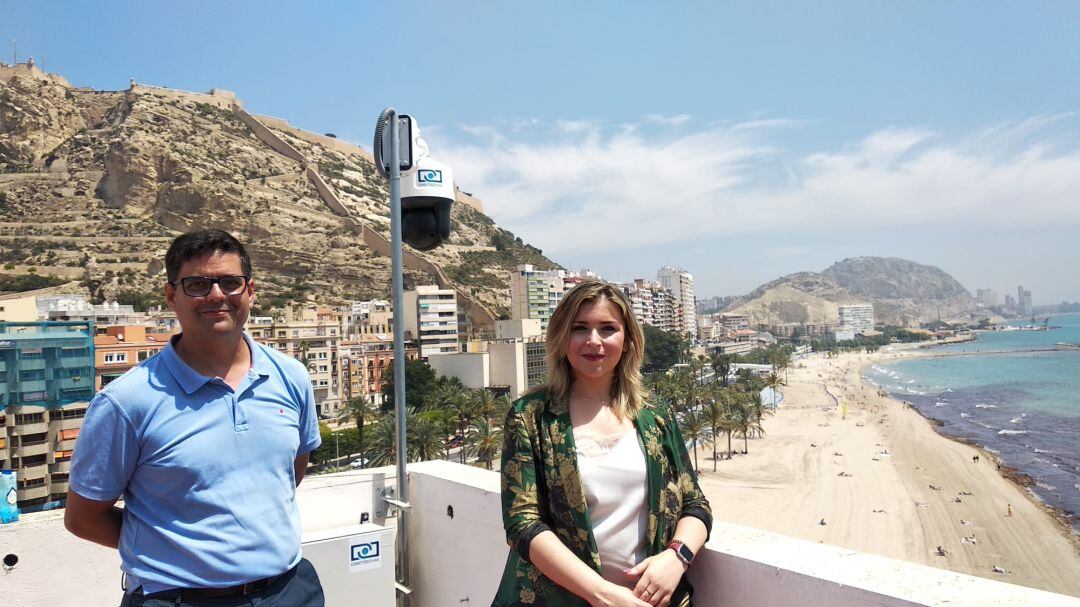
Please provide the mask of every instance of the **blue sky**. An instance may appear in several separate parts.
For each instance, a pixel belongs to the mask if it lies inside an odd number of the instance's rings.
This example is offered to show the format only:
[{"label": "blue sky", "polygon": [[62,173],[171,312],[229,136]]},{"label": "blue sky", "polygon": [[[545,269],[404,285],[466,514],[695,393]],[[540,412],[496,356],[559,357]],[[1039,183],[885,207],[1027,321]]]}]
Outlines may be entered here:
[{"label": "blue sky", "polygon": [[218,87],[236,91],[250,111],[277,116],[315,132],[332,132],[368,147],[377,113],[389,104],[419,119],[435,158],[452,163],[459,186],[481,197],[493,218],[567,266],[592,268],[611,280],[653,276],[660,265],[680,265],[696,275],[699,296],[743,293],[784,273],[822,269],[841,258],[864,255],[898,256],[940,266],[973,291],[983,286],[1014,293],[1017,283],[1033,290],[1036,304],[1080,299],[1078,231],[1080,216],[1080,6],[1077,2],[548,3],[476,2],[35,2],[0,0],[0,57],[10,63],[13,37],[21,59],[31,55],[78,86],[124,89],[129,80],[197,91]]}]

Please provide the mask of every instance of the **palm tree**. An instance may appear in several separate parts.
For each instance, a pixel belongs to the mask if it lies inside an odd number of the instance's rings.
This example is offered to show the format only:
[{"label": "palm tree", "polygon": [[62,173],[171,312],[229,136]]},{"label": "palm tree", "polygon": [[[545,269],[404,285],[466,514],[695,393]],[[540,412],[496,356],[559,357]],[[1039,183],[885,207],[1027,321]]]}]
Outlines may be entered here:
[{"label": "palm tree", "polygon": [[708,420],[696,410],[691,409],[683,413],[679,423],[684,437],[693,441],[694,459],[694,466],[696,471],[700,473],[700,468],[698,462],[698,451],[697,446],[699,442],[704,440],[708,434]]},{"label": "palm tree", "polygon": [[362,462],[365,456],[364,429],[366,419],[376,419],[380,409],[363,397],[355,397],[349,400],[344,411],[345,416],[354,417],[358,432],[358,446]]},{"label": "palm tree", "polygon": [[503,424],[509,412],[513,405],[513,400],[509,394],[504,394],[496,399],[494,419],[500,424]]},{"label": "palm tree", "polygon": [[449,397],[447,404],[458,420],[457,432],[461,437],[462,443],[460,453],[461,464],[465,464],[465,448],[466,430],[477,411],[477,402],[473,393],[466,390],[458,390]]},{"label": "palm tree", "polygon": [[[420,416],[417,409],[409,407],[406,413],[406,440],[408,444],[406,457],[407,461],[415,461],[439,458],[443,445],[442,432],[437,424]],[[376,467],[396,463],[397,450],[395,414],[382,416],[373,426],[371,434],[372,444],[371,464]]]},{"label": "palm tree", "polygon": [[763,418],[765,414],[765,409],[759,392],[751,392],[744,394],[742,399],[745,407],[744,414],[740,419],[740,425],[739,429],[744,439],[744,453],[748,453],[748,438],[751,436],[765,436],[765,431],[762,424]]},{"label": "palm tree", "polygon": [[438,423],[425,418],[418,416],[415,422],[407,421],[408,425],[407,432],[408,436],[410,461],[422,461],[440,459],[444,446],[444,434]]},{"label": "palm tree", "polygon": [[731,365],[735,362],[736,358],[733,354],[719,354],[712,357],[711,364],[720,382],[726,384],[726,379],[730,371]]},{"label": "palm tree", "polygon": [[[396,462],[397,445],[396,440],[395,415],[391,414],[382,417],[373,425],[371,433],[372,455],[370,460],[371,466],[381,466],[390,465]],[[405,420],[408,424],[408,414]]]},{"label": "palm tree", "polygon": [[777,402],[777,394],[779,387],[785,385],[783,379],[778,372],[774,371],[765,378],[765,385],[771,389],[773,402],[771,406],[775,409]]},{"label": "palm tree", "polygon": [[704,416],[708,424],[713,447],[714,473],[717,469],[717,458],[718,460],[716,441],[717,437],[721,431],[726,432],[728,437],[728,459],[731,459],[731,433],[734,428],[733,421],[728,403],[729,399],[725,393],[726,391],[716,390],[715,396],[704,409]]},{"label": "palm tree", "polygon": [[474,392],[476,400],[476,408],[478,413],[490,422],[496,411],[496,397],[490,390],[484,389],[479,389]]},{"label": "palm tree", "polygon": [[502,441],[502,430],[494,426],[489,418],[479,418],[473,423],[472,439],[472,449],[479,460],[483,462],[488,470],[493,469],[493,459],[498,452]]}]

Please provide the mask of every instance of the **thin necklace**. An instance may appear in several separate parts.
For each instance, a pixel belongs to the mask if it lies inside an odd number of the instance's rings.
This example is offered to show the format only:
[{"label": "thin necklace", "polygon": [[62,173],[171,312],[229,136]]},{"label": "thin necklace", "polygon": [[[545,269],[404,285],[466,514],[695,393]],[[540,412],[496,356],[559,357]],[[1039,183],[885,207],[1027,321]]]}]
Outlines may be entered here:
[{"label": "thin necklace", "polygon": [[[593,402],[594,400],[593,398],[587,395],[579,393],[572,392],[572,394],[584,399],[588,402]],[[603,406],[607,406],[609,403],[608,399],[599,399],[599,403]]]}]

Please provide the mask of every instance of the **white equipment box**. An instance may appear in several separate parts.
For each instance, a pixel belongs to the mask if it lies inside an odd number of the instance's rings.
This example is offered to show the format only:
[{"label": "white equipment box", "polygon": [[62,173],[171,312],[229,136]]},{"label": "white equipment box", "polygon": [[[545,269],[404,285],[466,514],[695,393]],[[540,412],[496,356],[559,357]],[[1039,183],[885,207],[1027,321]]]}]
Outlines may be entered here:
[{"label": "white equipment box", "polygon": [[326,598],[326,607],[394,607],[396,603],[395,578],[395,528],[366,523],[303,533],[302,541],[302,555],[314,565],[319,576]]}]

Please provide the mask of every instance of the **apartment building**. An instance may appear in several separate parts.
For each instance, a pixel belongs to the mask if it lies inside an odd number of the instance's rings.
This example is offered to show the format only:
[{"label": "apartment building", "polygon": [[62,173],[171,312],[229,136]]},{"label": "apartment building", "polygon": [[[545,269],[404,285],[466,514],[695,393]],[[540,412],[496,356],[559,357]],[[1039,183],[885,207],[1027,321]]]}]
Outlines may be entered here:
[{"label": "apartment building", "polygon": [[94,380],[95,390],[99,390],[132,368],[155,355],[166,346],[173,334],[142,325],[127,325],[125,326],[110,326],[98,328],[99,333],[94,336],[95,354],[95,373]]},{"label": "apartment building", "polygon": [[665,266],[658,270],[657,281],[671,293],[674,299],[675,309],[675,319],[676,323],[675,330],[682,333],[692,334],[696,333],[696,299],[694,293],[694,285],[693,276],[688,272],[679,268]]},{"label": "apartment building", "polygon": [[852,330],[856,334],[863,333],[867,331],[873,331],[875,326],[873,305],[868,303],[838,305],[839,322],[838,333],[842,333],[846,334],[847,330]]},{"label": "apartment building", "polygon": [[678,321],[676,317],[676,301],[671,291],[658,282],[641,279],[635,279],[631,284],[621,286],[629,299],[633,313],[640,323],[649,325],[668,332],[676,332],[678,328]]},{"label": "apartment building", "polygon": [[421,358],[459,352],[459,330],[456,292],[451,289],[442,289],[435,285],[420,285],[413,290],[404,292],[402,316],[403,327],[408,339],[412,339],[418,344]]},{"label": "apartment building", "polygon": [[391,302],[384,300],[372,300],[360,302],[354,302],[349,305],[344,326],[344,334],[349,337],[361,335],[392,335],[393,329],[393,312]]},{"label": "apartment building", "polygon": [[336,414],[342,407],[338,348],[342,338],[341,321],[342,315],[327,307],[309,305],[291,312],[288,316],[280,318],[262,317],[250,317],[247,328],[249,334],[254,340],[302,362],[306,365],[314,391],[317,410],[322,417]]},{"label": "apartment building", "polygon": [[[343,406],[354,398],[362,398],[374,405],[381,405],[383,401],[382,389],[384,381],[392,376],[394,359],[393,338],[388,336],[367,336],[357,341],[342,342],[339,346],[339,357],[341,372],[342,400]],[[406,348],[405,353],[406,360],[415,360],[420,357],[417,348]]]},{"label": "apartment building", "polygon": [[144,313],[135,312],[133,306],[115,302],[106,302],[102,304],[93,304],[85,300],[82,296],[68,295],[48,295],[36,297],[36,304],[39,320],[52,321],[91,322],[98,326],[107,325],[126,325],[147,324],[148,316]]},{"label": "apartment building", "polygon": [[568,275],[562,270],[538,270],[530,264],[521,264],[511,275],[511,318],[515,320],[536,319],[541,320],[541,330],[546,332],[549,319],[568,288],[573,286],[573,282],[568,286],[565,281]]},{"label": "apartment building", "polygon": [[89,401],[94,392],[94,348],[92,323],[87,322],[0,322],[0,469],[13,469],[17,476],[16,498],[19,509],[25,512],[61,506],[66,497],[71,454]]}]

